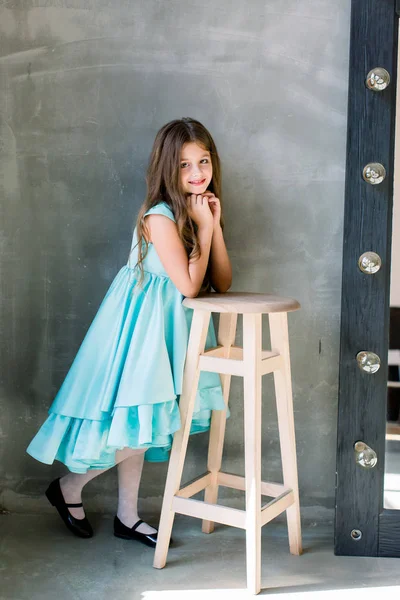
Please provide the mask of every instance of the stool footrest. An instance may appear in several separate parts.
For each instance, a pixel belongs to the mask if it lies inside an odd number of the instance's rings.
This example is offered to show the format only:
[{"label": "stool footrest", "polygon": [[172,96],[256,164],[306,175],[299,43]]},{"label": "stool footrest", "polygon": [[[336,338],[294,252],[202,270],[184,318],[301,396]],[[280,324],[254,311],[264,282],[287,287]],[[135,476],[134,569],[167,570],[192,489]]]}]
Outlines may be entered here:
[{"label": "stool footrest", "polygon": [[[175,495],[182,498],[189,498],[194,495],[203,490],[208,486],[212,484],[212,472],[207,472],[185,484]],[[242,491],[245,491],[245,477],[223,472],[218,472],[216,475],[216,482],[218,486],[226,487]],[[279,497],[292,489],[282,484],[271,482],[265,482],[261,481],[261,495],[274,498]]]},{"label": "stool footrest", "polygon": [[[190,497],[195,495],[213,483],[213,478],[219,486],[245,491],[245,477],[227,473],[219,472],[213,475],[210,471],[189,482],[176,493],[173,499],[172,509],[177,513],[240,528],[246,529],[246,511],[209,503],[199,500],[194,500]],[[274,498],[261,508],[261,527],[283,512],[295,502],[293,490],[281,484],[269,482],[261,482],[261,495]]]},{"label": "stool footrest", "polygon": [[283,512],[288,508],[295,502],[293,490],[288,490],[261,508],[261,526],[263,526],[270,521]]},{"label": "stool footrest", "polygon": [[[228,487],[234,489],[245,491],[245,477],[235,475],[221,472],[218,472],[217,478],[218,484],[224,487]],[[264,496],[272,497],[274,498],[288,491],[292,490],[285,485],[271,482],[265,482],[261,481],[261,494]]]},{"label": "stool footrest", "polygon": [[[205,520],[216,522],[246,530],[246,511],[214,504],[210,504],[199,500],[175,496],[172,503],[172,510],[177,513]],[[292,490],[288,490],[261,508],[261,526],[263,526],[283,512],[295,502],[294,495]]]},{"label": "stool footrest", "polygon": [[245,511],[241,510],[214,504],[210,504],[197,500],[183,498],[175,496],[172,503],[172,510],[177,513],[198,518],[205,520],[215,521],[226,525],[233,526],[238,528],[245,529],[246,527],[245,521],[246,515]]},{"label": "stool footrest", "polygon": [[[205,351],[199,357],[199,367],[200,371],[204,371],[230,375],[245,376],[245,367],[243,359],[243,348],[232,346],[227,349],[223,346],[219,346]],[[260,364],[260,374],[264,375],[283,368],[283,358],[278,352],[262,350]]]},{"label": "stool footrest", "polygon": [[189,482],[176,493],[177,497],[185,498],[189,498],[199,492],[205,489],[209,484],[210,486],[212,476],[210,472],[201,475]]}]

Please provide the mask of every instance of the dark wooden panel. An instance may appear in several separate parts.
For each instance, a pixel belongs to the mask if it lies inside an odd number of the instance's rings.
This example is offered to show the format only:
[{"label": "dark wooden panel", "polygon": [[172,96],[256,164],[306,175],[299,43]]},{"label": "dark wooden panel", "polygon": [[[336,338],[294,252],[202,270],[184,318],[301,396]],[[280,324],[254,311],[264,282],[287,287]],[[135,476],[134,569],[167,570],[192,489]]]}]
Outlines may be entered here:
[{"label": "dark wooden panel", "polygon": [[388,557],[396,557],[400,558],[400,510],[384,510],[379,519],[379,548],[378,552],[379,556]]},{"label": "dark wooden panel", "polygon": [[[344,225],[342,301],[338,426],[336,509],[335,526],[335,554],[378,556],[379,516],[382,511],[385,440],[389,306],[390,242],[393,184],[394,128],[397,33],[396,3],[392,0],[352,0],[349,77],[348,125]],[[373,469],[364,469],[355,464],[353,447],[356,440],[363,440],[378,453],[378,465]],[[391,73],[392,83],[385,91],[377,93],[368,90],[365,84],[367,73],[375,66],[382,66]],[[374,376],[363,372],[357,366],[356,355],[361,350],[371,350],[381,356],[381,368]],[[368,250],[376,251],[384,261],[381,269],[376,275],[365,275],[358,268],[359,255]],[[368,162],[381,162],[387,170],[387,176],[382,184],[373,187],[362,179],[362,169]],[[360,529],[363,535],[359,541],[354,541],[350,534],[353,529]]]}]

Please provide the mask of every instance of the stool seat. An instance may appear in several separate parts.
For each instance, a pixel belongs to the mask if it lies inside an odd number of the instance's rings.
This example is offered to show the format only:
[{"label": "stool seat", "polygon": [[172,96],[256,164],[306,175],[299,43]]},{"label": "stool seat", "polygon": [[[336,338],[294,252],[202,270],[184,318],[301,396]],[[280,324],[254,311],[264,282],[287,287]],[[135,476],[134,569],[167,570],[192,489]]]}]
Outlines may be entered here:
[{"label": "stool seat", "polygon": [[253,313],[262,314],[286,312],[291,312],[299,309],[300,305],[298,301],[294,299],[262,293],[240,292],[228,292],[224,293],[208,293],[200,295],[195,298],[186,298],[182,301],[184,306],[194,309],[207,310],[212,312],[221,313],[248,314]]}]

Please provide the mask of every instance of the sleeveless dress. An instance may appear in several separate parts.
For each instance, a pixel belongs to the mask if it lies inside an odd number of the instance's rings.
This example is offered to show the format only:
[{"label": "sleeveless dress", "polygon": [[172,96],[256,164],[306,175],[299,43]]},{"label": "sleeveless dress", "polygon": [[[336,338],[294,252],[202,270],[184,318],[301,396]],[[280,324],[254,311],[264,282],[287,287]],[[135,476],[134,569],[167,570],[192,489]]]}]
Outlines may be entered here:
[{"label": "sleeveless dress", "polygon": [[[135,286],[140,274],[137,267],[137,233],[135,228],[128,262],[117,274],[106,294],[58,393],[49,410],[49,415],[28,447],[27,452],[36,459],[46,464],[52,464],[55,459],[63,463],[73,472],[83,473],[90,469],[105,469],[115,465],[115,451],[124,447],[145,448],[145,459],[152,462],[160,462],[168,459],[173,434],[181,425],[178,402],[182,389],[183,372],[193,311],[183,306],[183,297],[166,272],[151,242],[143,263],[144,271],[143,287]],[[206,431],[210,425],[211,410],[225,410],[219,374],[202,371],[200,375],[191,433]],[[146,214],[162,214],[175,222],[174,213],[164,201],[149,209]],[[213,322],[211,318],[205,348],[217,346]]]}]

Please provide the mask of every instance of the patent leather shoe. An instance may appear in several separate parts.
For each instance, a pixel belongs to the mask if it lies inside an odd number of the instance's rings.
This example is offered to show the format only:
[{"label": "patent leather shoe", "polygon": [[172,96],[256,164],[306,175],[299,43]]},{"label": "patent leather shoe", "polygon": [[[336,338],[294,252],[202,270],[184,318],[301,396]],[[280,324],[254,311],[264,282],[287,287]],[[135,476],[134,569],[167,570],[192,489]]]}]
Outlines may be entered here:
[{"label": "patent leather shoe", "polygon": [[75,535],[82,538],[89,538],[93,536],[93,530],[87,518],[82,519],[78,519],[72,516],[67,507],[73,508],[82,507],[82,503],[72,504],[67,504],[65,501],[61,490],[59,477],[50,484],[45,493],[49,501],[57,510],[67,528]]},{"label": "patent leather shoe", "polygon": [[[141,519],[138,521],[130,528],[123,524],[117,516],[115,516],[114,521],[114,535],[119,538],[136,540],[146,545],[154,548],[157,543],[157,536],[158,532],[147,534],[141,533],[136,530],[143,522]],[[170,539],[170,544],[172,541]]]}]

